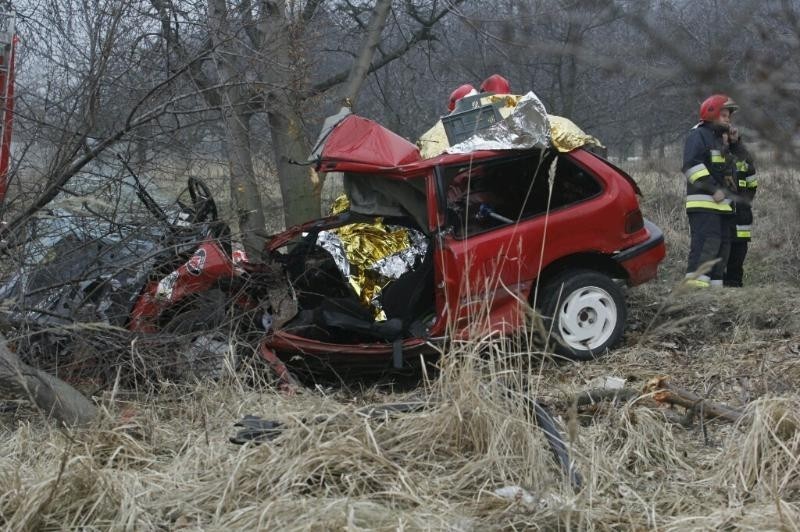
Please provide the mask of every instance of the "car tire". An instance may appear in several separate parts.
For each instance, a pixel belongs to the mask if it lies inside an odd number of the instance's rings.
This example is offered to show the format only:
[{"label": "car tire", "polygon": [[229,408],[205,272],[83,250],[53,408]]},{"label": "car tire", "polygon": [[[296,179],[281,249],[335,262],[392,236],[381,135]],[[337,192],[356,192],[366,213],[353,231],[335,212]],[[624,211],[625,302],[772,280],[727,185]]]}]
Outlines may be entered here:
[{"label": "car tire", "polygon": [[571,360],[584,361],[592,360],[601,356],[620,341],[623,335],[626,316],[626,308],[625,297],[620,286],[606,274],[597,271],[581,269],[571,269],[560,274],[545,285],[540,310],[543,316],[555,353]]}]

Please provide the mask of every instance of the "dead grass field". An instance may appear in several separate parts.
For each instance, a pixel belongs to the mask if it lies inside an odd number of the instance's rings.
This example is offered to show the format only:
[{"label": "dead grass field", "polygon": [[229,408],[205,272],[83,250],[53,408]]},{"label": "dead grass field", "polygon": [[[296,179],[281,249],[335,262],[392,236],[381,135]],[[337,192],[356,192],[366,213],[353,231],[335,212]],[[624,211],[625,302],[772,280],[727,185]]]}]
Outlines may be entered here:
[{"label": "dead grass field", "polygon": [[[384,383],[365,389],[310,390],[289,398],[270,388],[246,385],[236,378],[190,386],[164,384],[156,394],[117,389],[100,398],[105,413],[95,428],[83,431],[59,431],[25,408],[0,413],[0,527],[12,530],[66,529],[329,530],[655,529],[664,530],[792,530],[800,528],[800,270],[800,203],[797,176],[779,168],[762,173],[756,208],[757,233],[748,260],[747,288],[687,293],[674,289],[682,274],[688,239],[681,201],[683,186],[677,172],[631,167],[645,192],[644,212],[664,229],[669,249],[660,281],[631,291],[629,328],[623,347],[593,363],[559,363],[538,352],[520,352],[509,343],[479,339],[445,353],[439,372],[420,378],[419,385],[399,391]],[[571,398],[608,377],[620,377],[634,390],[657,375],[668,375],[673,383],[705,397],[747,411],[739,425],[710,420],[687,428],[666,421],[663,410],[632,402],[597,409],[592,418],[577,415]],[[579,491],[569,485],[520,397],[529,392],[556,412],[584,484]],[[235,421],[247,413],[282,421],[286,428],[273,442],[238,447],[228,442]],[[367,419],[357,411],[363,406],[410,400],[428,404],[423,411]]]}]

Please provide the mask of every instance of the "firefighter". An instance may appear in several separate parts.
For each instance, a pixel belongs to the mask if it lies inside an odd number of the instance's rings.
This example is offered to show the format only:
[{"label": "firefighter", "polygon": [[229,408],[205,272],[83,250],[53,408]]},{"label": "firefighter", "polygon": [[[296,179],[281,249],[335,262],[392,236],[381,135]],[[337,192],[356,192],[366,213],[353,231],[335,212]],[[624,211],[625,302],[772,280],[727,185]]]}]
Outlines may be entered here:
[{"label": "firefighter", "polygon": [[455,89],[451,94],[449,99],[448,106],[448,110],[452,113],[455,109],[456,103],[460,100],[466,97],[474,95],[479,93],[475,89],[471,84],[464,84]]},{"label": "firefighter", "polygon": [[510,85],[507,79],[498,74],[493,74],[483,81],[480,87],[480,93],[508,94],[511,93]]},{"label": "firefighter", "polygon": [[[682,169],[687,181],[686,209],[689,221],[691,239],[686,276],[688,285],[699,287],[723,287],[723,276],[729,256],[734,223],[732,198],[735,194],[735,169],[725,155],[731,124],[731,116],[738,108],[734,101],[724,94],[713,94],[700,105],[700,121],[690,132],[685,142]],[[701,265],[714,261],[710,271],[698,271]]]},{"label": "firefighter", "polygon": [[751,239],[751,234],[753,218],[752,211],[752,204],[758,184],[754,162],[735,128],[731,128],[728,136],[730,151],[736,170],[737,197],[734,202],[735,218],[735,231],[732,236],[730,252],[724,275],[724,286],[739,287],[743,286],[743,265],[748,249],[748,244]]}]

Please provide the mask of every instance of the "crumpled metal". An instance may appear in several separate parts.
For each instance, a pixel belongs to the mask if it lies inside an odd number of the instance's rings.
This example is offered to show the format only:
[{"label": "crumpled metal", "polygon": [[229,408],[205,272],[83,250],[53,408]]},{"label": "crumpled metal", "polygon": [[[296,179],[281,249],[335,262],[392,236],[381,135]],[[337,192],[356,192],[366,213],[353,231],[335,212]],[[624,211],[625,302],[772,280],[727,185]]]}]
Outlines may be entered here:
[{"label": "crumpled metal", "polygon": [[519,99],[513,111],[501,121],[483,130],[466,140],[447,149],[447,153],[466,153],[481,150],[529,149],[536,147],[541,148],[549,147],[551,139],[550,126],[544,105],[533,92],[528,92]]},{"label": "crumpled metal", "polygon": [[352,112],[349,107],[341,107],[337,113],[326,118],[321,129],[310,155],[309,154],[308,163],[313,163],[319,160],[325,145],[325,142],[336,127],[346,118],[352,114]]},{"label": "crumpled metal", "polygon": [[[331,254],[337,266],[349,283],[362,303],[373,310],[377,320],[386,320],[379,301],[380,291],[390,282],[413,268],[428,250],[428,240],[422,232],[401,226],[385,225],[382,218],[376,218],[373,223],[359,223],[349,224],[330,231],[320,231],[316,243]],[[331,210],[332,214],[346,210],[349,206],[346,196],[341,196],[335,200]]]}]

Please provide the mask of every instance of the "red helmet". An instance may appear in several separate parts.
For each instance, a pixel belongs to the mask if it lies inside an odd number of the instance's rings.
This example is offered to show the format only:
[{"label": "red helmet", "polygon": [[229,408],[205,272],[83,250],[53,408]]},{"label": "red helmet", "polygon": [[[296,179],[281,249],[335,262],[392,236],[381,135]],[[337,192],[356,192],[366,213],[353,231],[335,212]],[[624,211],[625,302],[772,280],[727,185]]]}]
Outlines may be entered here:
[{"label": "red helmet", "polygon": [[455,108],[456,102],[461,99],[465,97],[471,93],[476,92],[474,88],[471,84],[464,84],[455,89],[451,94],[449,99],[448,108],[452,112]]},{"label": "red helmet", "polygon": [[738,105],[731,98],[724,94],[714,94],[706,99],[701,105],[699,114],[702,121],[711,122],[719,119],[721,109],[727,109],[732,113],[738,110]]},{"label": "red helmet", "polygon": [[498,94],[509,94],[511,90],[508,80],[498,74],[494,74],[484,80],[480,87],[480,92],[490,92]]}]

